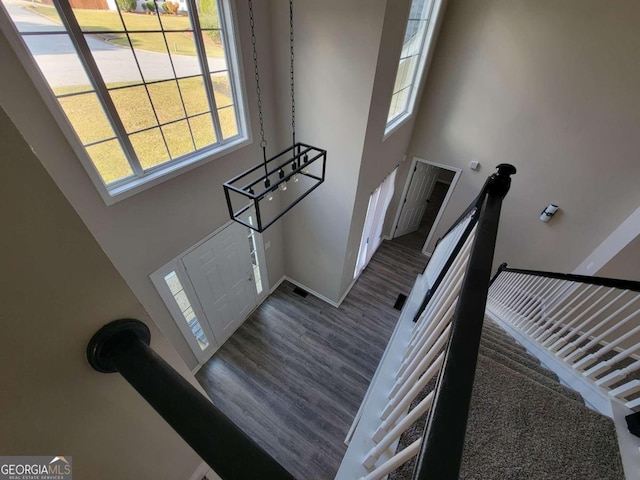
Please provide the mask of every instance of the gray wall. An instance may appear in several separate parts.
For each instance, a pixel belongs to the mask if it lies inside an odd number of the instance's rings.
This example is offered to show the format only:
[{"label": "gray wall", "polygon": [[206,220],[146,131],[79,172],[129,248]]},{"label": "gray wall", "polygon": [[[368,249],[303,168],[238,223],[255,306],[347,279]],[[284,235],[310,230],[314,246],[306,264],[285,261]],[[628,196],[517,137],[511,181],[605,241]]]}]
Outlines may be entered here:
[{"label": "gray wall", "polygon": [[[196,360],[148,277],[154,271],[229,220],[222,187],[224,181],[252,166],[262,158],[258,142],[194,169],[109,207],[102,200],[4,36],[0,32],[0,64],[3,72],[0,76],[0,104],[14,121],[67,198],[156,323],[175,346],[190,368],[196,366]],[[270,153],[280,148],[275,137],[273,89],[271,70],[269,12],[267,2],[256,2],[254,6],[256,13],[258,42],[266,47],[260,50],[261,81],[267,131]],[[258,138],[255,87],[252,74],[253,68],[246,2],[238,2],[238,23],[247,81],[247,101],[250,108],[254,139]],[[274,283],[283,276],[282,231],[280,224],[276,224],[265,233],[264,239],[271,242],[271,248],[266,251],[269,280]]]},{"label": "gray wall", "polygon": [[[408,144],[413,123],[409,121],[383,142],[384,129],[410,2],[406,0],[390,2],[380,1],[338,1],[320,2],[309,0],[295,2],[296,28],[296,110],[299,139],[329,150],[326,182],[284,219],[285,273],[336,303],[351,283],[370,194],[401,160]],[[274,51],[281,88],[277,89],[278,103],[282,105],[280,124],[288,136],[288,84],[284,75],[288,73],[287,36],[280,34],[274,38]],[[287,31],[288,11],[286,3],[273,1],[273,32]]]},{"label": "gray wall", "polygon": [[[640,3],[631,0],[595,1],[557,1],[451,0],[448,6],[408,154],[463,169],[463,173],[433,241],[437,239],[471,201],[495,165],[506,161],[518,167],[511,191],[505,200],[495,260],[526,268],[571,271],[640,204],[638,153],[640,149],[640,63],[636,60],[640,45],[637,19],[640,14]],[[557,203],[562,210],[547,224],[538,221],[540,212],[548,203]],[[480,160],[482,168],[475,173],[467,167],[472,159]]]},{"label": "gray wall", "polygon": [[597,271],[596,275],[606,277],[617,278],[636,281],[640,281],[640,236],[637,237],[625,247],[599,270]]},{"label": "gray wall", "polygon": [[0,296],[2,333],[0,337],[0,375],[3,383],[0,398],[0,450],[3,455],[68,455],[73,457],[75,479],[188,479],[202,461],[187,445],[118,374],[100,374],[91,369],[85,357],[86,343],[102,325],[114,319],[130,317],[144,321],[152,330],[152,347],[193,384],[195,380],[179,356],[159,331],[129,288],[4,112],[0,108],[0,152],[4,168],[0,177],[0,222],[3,226],[0,244],[3,272],[0,278]]}]

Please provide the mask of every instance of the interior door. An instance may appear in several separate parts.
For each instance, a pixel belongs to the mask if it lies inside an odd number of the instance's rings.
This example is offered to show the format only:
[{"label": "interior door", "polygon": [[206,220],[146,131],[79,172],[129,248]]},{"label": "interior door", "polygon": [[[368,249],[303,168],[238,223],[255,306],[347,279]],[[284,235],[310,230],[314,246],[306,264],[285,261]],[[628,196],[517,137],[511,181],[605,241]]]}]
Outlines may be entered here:
[{"label": "interior door", "polygon": [[404,235],[418,230],[428,202],[438,177],[439,168],[422,162],[416,162],[416,164],[405,200],[402,209],[394,237]]},{"label": "interior door", "polygon": [[250,253],[247,237],[247,228],[235,222],[185,256],[181,259],[209,324],[219,344],[223,343],[241,324],[257,304]]}]

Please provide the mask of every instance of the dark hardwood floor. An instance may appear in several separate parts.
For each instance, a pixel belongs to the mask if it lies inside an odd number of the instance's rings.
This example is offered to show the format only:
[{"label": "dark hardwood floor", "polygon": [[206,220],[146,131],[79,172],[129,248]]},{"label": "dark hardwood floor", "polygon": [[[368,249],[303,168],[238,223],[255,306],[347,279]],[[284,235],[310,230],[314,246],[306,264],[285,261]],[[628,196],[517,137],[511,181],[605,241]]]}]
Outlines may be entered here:
[{"label": "dark hardwood floor", "polygon": [[311,295],[303,298],[293,292],[294,286],[286,281],[257,309],[195,376],[219,408],[299,480],[329,480],[334,478],[346,449],[344,439],[363,398],[400,313],[392,308],[399,293],[408,294],[418,273],[424,269],[428,259],[417,250],[392,241],[384,241],[340,307],[335,308]]}]

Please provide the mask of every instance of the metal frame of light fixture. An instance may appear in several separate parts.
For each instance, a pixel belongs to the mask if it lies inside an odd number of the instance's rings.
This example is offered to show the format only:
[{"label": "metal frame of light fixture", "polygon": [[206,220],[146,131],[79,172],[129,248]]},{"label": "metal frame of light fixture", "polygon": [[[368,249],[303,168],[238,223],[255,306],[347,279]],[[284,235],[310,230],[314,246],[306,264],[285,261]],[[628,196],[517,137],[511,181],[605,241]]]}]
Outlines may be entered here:
[{"label": "metal frame of light fixture", "polygon": [[[304,143],[298,142],[275,156],[224,183],[224,190],[230,217],[234,220],[258,232],[262,232],[280,218],[321,184],[325,180],[326,158],[327,151]],[[316,181],[308,190],[288,204],[278,215],[264,225],[260,210],[260,202],[270,193],[276,192],[280,186],[291,179],[296,175],[302,175]],[[241,195],[251,201],[235,212],[233,208],[230,192],[234,192]],[[255,207],[256,223],[252,224],[240,217],[252,207]],[[319,160],[322,164],[321,173],[317,175],[305,170]],[[261,168],[265,168],[265,175],[251,181],[247,178]],[[268,178],[273,175],[279,179],[273,183]],[[274,162],[278,164],[269,170],[270,164]],[[286,158],[282,163],[277,161]]]},{"label": "metal frame of light fixture", "polygon": [[[290,34],[290,69],[291,103],[292,146],[267,159],[266,150],[267,145],[264,130],[258,61],[252,0],[248,0],[255,75],[258,112],[261,139],[260,146],[262,150],[263,162],[233,178],[223,184],[228,209],[231,219],[261,233],[286,213],[324,182],[326,165],[326,150],[296,141],[295,126],[294,62],[293,0],[289,0]],[[266,223],[260,210],[260,201],[264,199],[271,200],[273,195],[278,189],[285,191],[289,180],[297,181],[300,174],[314,181],[309,188],[286,205],[276,216]],[[231,191],[249,200],[239,210],[235,211],[231,197]],[[253,207],[255,209],[256,223],[250,222],[240,217]],[[307,167],[320,160],[322,164],[320,175],[311,173]],[[257,178],[254,173],[263,168],[265,174]],[[272,182],[270,176],[275,176],[276,181]]]}]

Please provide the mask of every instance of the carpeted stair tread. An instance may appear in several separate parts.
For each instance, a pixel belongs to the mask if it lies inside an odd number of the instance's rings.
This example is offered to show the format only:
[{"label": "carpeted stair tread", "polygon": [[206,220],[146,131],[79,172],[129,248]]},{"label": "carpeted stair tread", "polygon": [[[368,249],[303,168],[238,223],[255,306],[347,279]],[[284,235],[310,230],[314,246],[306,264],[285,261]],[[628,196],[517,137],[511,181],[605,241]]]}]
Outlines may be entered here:
[{"label": "carpeted stair tread", "polygon": [[493,340],[497,342],[502,343],[506,345],[515,352],[526,353],[526,348],[511,339],[505,334],[499,334],[490,330],[483,330],[483,338]]},{"label": "carpeted stair tread", "polygon": [[512,370],[482,355],[479,359],[471,405],[460,479],[471,480],[497,480],[525,478],[539,480],[619,480],[624,478],[614,426],[611,420],[534,382],[529,381],[521,375],[514,375]]},{"label": "carpeted stair tread", "polygon": [[[564,396],[481,354],[479,358],[469,416],[460,476],[460,480],[511,480],[522,479],[545,480],[624,480],[624,475],[620,459],[615,428],[611,420]],[[415,458],[388,476],[389,480],[411,480],[415,463]],[[398,451],[421,437],[424,427],[422,422],[422,428],[411,428],[401,439]]]},{"label": "carpeted stair tread", "polygon": [[[492,321],[487,319],[483,331],[465,443],[465,450],[460,479],[471,480],[512,480],[524,478],[535,480],[614,480],[624,479],[614,426],[611,420],[587,408],[578,393],[560,384],[555,374],[544,367],[509,335]],[[426,414],[401,436],[398,452],[422,436],[426,422]],[[389,480],[410,480],[415,464],[415,458],[388,476]],[[412,407],[436,386],[433,380],[413,403]]]},{"label": "carpeted stair tread", "polygon": [[493,360],[516,373],[522,375],[533,382],[535,382],[544,387],[566,397],[569,400],[584,404],[582,397],[576,392],[562,385],[556,380],[552,379],[526,367],[519,363],[486,347],[481,345],[480,352],[483,355]]},{"label": "carpeted stair tread", "polygon": [[549,370],[539,363],[539,362],[536,358],[525,352],[517,352],[515,353],[507,347],[483,336],[481,343],[482,344],[500,354],[507,357],[511,360],[519,363],[554,381],[559,380],[555,373]]},{"label": "carpeted stair tread", "polygon": [[540,373],[557,381],[557,376],[552,372],[540,364],[539,360],[534,357],[525,350],[521,350],[516,348],[511,344],[505,341],[497,340],[483,334],[482,343],[488,346],[502,354],[524,364],[526,366],[535,370],[539,370]]}]

